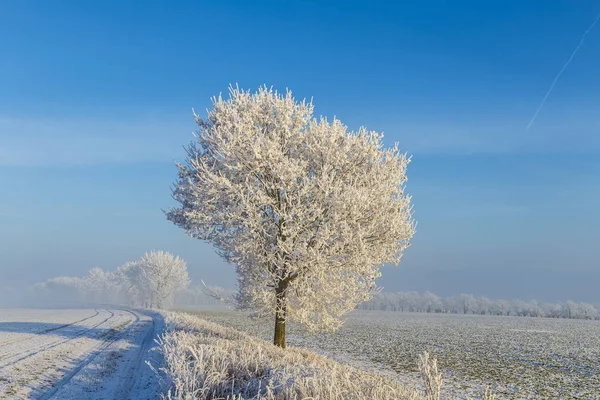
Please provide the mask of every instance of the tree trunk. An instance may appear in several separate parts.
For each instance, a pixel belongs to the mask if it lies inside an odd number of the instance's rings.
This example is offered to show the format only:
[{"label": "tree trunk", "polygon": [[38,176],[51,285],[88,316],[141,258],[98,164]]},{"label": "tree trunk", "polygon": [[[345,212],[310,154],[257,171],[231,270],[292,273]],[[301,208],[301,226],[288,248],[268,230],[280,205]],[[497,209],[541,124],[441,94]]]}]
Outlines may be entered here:
[{"label": "tree trunk", "polygon": [[275,319],[274,344],[275,345],[282,348],[285,348],[285,318],[280,311],[276,311]]},{"label": "tree trunk", "polygon": [[281,281],[276,290],[276,305],[275,320],[274,339],[273,344],[279,347],[285,348],[285,327],[286,314],[287,308],[285,302],[285,292],[287,287],[288,281]]}]

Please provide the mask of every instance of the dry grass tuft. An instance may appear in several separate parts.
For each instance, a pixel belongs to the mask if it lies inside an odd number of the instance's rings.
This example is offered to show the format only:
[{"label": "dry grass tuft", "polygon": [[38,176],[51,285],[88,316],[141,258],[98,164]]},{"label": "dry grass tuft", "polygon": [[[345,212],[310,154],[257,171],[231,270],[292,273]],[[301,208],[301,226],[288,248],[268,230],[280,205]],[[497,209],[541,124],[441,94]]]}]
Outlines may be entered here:
[{"label": "dry grass tuft", "polygon": [[425,392],[427,400],[438,400],[440,399],[442,383],[442,373],[438,370],[437,359],[430,356],[426,350],[424,353],[420,354],[417,360],[417,365],[425,384]]},{"label": "dry grass tuft", "polygon": [[392,378],[365,372],[298,348],[282,349],[234,330],[186,314],[170,313],[166,315],[167,329],[159,344],[166,361],[164,371],[170,379],[170,390],[163,398],[186,400],[196,399],[259,400],[294,400],[298,399],[343,400],[424,400],[418,391],[407,388]]},{"label": "dry grass tuft", "polygon": [[497,396],[493,393],[488,385],[485,389],[482,398],[484,400],[497,400]]}]

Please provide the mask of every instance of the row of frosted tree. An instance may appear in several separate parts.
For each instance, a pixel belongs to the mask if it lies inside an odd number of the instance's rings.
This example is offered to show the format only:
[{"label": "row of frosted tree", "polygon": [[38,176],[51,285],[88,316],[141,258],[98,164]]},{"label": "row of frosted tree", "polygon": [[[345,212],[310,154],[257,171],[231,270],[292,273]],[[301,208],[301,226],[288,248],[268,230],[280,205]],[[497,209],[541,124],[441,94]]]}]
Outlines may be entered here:
[{"label": "row of frosted tree", "polygon": [[189,280],[186,262],[182,259],[168,252],[162,251],[150,251],[138,260],[128,262],[112,271],[107,271],[100,268],[92,268],[84,277],[58,277],[36,284],[33,289],[35,300],[47,304],[122,304],[137,307],[164,308],[171,306],[176,296],[187,288],[189,284]]},{"label": "row of frosted tree", "polygon": [[440,297],[431,292],[419,293],[415,291],[391,293],[382,292],[377,294],[370,301],[360,304],[358,308],[364,310],[381,310],[409,312],[471,314],[509,316],[520,316],[583,319],[600,319],[600,310],[593,304],[569,301],[562,303],[545,303],[534,300],[529,301],[496,299],[490,299],[486,297],[476,297],[470,294],[462,294],[451,297]]}]

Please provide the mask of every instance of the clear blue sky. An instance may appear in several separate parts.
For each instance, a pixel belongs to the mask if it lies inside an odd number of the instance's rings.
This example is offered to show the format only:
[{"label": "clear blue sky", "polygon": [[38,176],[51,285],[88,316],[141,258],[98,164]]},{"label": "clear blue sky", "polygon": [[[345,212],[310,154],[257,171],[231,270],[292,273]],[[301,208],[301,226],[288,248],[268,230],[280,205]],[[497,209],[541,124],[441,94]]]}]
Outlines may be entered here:
[{"label": "clear blue sky", "polygon": [[353,129],[362,125],[385,132],[387,145],[396,141],[413,156],[407,189],[413,196],[419,230],[399,269],[385,268],[380,284],[388,290],[432,290],[444,295],[466,292],[501,297],[599,301],[600,255],[598,243],[600,177],[600,25],[590,32],[576,57],[563,74],[531,129],[525,129],[552,81],[600,10],[598,1],[501,1],[339,2],[297,1],[132,2],[128,1],[11,1],[0,3],[0,285],[22,285],[59,275],[81,275],[94,266],[111,269],[153,248],[174,251],[188,260],[193,278],[230,287],[234,284],[233,268],[221,262],[208,245],[191,239],[165,219],[160,209],[172,206],[169,187],[176,177],[174,160],[181,160],[194,128],[191,109],[201,112],[210,106],[209,97],[225,91],[230,82],[252,90],[263,84],[291,89],[298,98],[313,97],[317,114],[338,117]]}]

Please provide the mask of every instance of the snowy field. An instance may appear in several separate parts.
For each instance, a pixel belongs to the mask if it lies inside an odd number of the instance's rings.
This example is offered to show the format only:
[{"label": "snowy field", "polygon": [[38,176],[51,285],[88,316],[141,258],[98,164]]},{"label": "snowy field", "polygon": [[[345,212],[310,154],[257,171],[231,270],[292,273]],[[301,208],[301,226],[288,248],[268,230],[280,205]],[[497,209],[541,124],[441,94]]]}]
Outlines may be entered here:
[{"label": "snowy field", "polygon": [[[350,314],[346,324],[339,332],[331,334],[312,334],[295,325],[288,328],[288,345],[308,348],[334,359],[352,364],[359,368],[393,374],[402,382],[417,388],[421,388],[421,379],[416,371],[415,358],[425,349],[437,356],[444,375],[444,389],[441,396],[446,399],[478,398],[486,384],[490,384],[499,399],[600,399],[600,321],[535,318],[403,313],[395,312],[360,311]],[[271,320],[252,320],[240,312],[205,310],[198,312],[202,317],[255,335],[267,340],[272,338]]]},{"label": "snowy field", "polygon": [[0,399],[7,399],[153,399],[157,398],[157,380],[152,371],[146,364],[146,360],[158,362],[158,353],[149,351],[154,344],[155,337],[162,328],[162,319],[154,313],[120,309],[0,309]]}]

